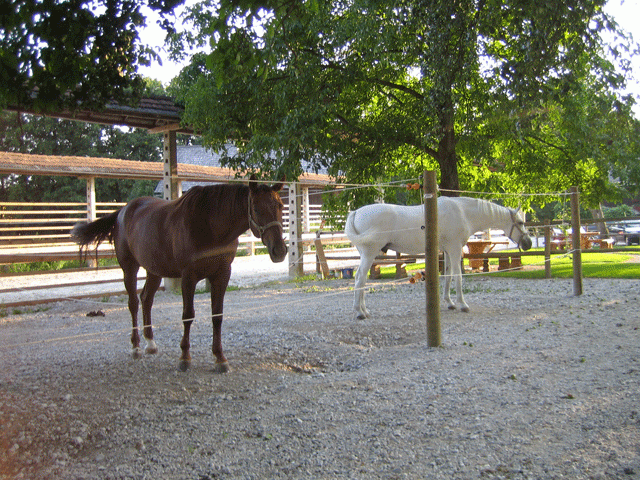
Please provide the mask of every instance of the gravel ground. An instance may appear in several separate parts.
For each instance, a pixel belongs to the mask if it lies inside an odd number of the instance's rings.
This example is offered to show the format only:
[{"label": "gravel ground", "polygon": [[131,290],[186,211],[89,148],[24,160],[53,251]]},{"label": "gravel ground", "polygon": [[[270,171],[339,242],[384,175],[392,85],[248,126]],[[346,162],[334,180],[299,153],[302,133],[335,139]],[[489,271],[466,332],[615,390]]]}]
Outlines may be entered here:
[{"label": "gravel ground", "polygon": [[[0,318],[0,478],[33,479],[334,479],[423,478],[446,479],[640,479],[640,354],[637,281],[584,280],[584,296],[572,297],[572,280],[523,281],[479,276],[465,279],[466,297],[472,313],[442,310],[443,347],[430,349],[426,344],[424,284],[369,282],[376,289],[366,296],[373,319],[352,321],[353,280],[282,282],[227,292],[222,340],[232,371],[222,375],[213,374],[207,294],[196,295],[198,317],[191,334],[193,364],[187,373],[178,372],[181,298],[161,291],[153,308],[159,354],[135,361],[130,357],[129,320],[125,296],[98,303],[61,302]],[[105,316],[86,317],[88,312],[100,310]]]},{"label": "gravel ground", "polygon": [[[80,293],[85,294],[103,294],[124,293],[123,274],[120,268],[114,269],[88,269],[82,272],[76,272],[70,273],[62,271],[35,275],[11,276],[0,276],[0,305],[18,302],[66,298]],[[251,257],[238,257],[233,261],[232,274],[229,285],[239,287],[252,286],[275,280],[286,280],[288,276],[288,265],[287,261],[276,264],[270,261],[268,255],[259,255]],[[315,271],[315,257],[309,254],[305,256],[305,271]],[[98,283],[68,286],[68,284],[76,282],[97,282],[111,279],[112,283]],[[137,276],[144,277],[146,272],[142,268]],[[143,287],[144,279],[138,282],[139,289]],[[46,287],[37,289],[29,289],[34,285]],[[25,287],[30,288],[25,290],[19,290]]]}]

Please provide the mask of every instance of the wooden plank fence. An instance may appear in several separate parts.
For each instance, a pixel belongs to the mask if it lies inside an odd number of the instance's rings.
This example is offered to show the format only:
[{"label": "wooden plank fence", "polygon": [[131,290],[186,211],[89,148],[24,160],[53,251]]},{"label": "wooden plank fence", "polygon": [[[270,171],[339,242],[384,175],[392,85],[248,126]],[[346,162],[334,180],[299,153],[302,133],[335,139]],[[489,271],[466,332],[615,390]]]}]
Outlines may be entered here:
[{"label": "wooden plank fence", "polygon": [[[70,231],[77,222],[87,220],[90,216],[88,203],[78,202],[0,202],[0,265],[78,259],[78,247],[70,238]],[[309,205],[304,214],[304,225],[307,231],[317,230],[321,223],[321,205]],[[240,243],[251,255],[258,250],[265,248],[260,239],[253,236],[250,231],[240,237]],[[111,213],[125,205],[125,203],[107,202],[96,202],[95,207],[96,218]],[[98,251],[98,258],[112,258],[116,255],[110,244],[103,244]],[[285,232],[288,232],[288,209],[286,205],[283,220]]]}]

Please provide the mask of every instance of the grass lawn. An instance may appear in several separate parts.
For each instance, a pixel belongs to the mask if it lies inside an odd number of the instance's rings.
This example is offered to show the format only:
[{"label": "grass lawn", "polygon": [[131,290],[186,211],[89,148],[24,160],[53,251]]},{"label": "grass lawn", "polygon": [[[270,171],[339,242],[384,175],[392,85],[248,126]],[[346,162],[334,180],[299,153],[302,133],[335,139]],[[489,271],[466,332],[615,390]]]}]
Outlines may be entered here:
[{"label": "grass lawn", "polygon": [[[624,252],[606,253],[599,251],[582,252],[582,263],[583,277],[590,278],[640,279],[640,254],[635,247],[630,247],[637,251],[629,253]],[[497,267],[497,259],[490,259],[491,274],[502,277],[540,279],[545,278],[544,263],[544,256],[522,256],[522,263],[525,269],[516,271],[504,272],[494,272]],[[551,276],[555,278],[573,278],[573,260],[571,255],[551,255]],[[382,278],[392,279],[395,275],[395,266],[380,267]],[[424,269],[424,263],[408,264],[406,268],[407,272]],[[532,249],[542,253],[544,249]],[[469,261],[465,260],[465,265]]]}]

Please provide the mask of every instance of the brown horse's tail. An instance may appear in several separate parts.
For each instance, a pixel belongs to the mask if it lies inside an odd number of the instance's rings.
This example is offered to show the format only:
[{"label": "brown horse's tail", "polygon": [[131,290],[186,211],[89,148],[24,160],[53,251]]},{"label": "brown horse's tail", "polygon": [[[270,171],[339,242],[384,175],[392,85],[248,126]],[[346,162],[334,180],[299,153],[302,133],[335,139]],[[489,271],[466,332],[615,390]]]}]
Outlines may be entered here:
[{"label": "brown horse's tail", "polygon": [[86,258],[89,247],[89,245],[95,243],[96,249],[103,241],[107,240],[113,243],[113,239],[119,210],[118,211],[102,217],[90,223],[82,222],[77,223],[70,232],[72,238],[80,247],[80,256]]}]

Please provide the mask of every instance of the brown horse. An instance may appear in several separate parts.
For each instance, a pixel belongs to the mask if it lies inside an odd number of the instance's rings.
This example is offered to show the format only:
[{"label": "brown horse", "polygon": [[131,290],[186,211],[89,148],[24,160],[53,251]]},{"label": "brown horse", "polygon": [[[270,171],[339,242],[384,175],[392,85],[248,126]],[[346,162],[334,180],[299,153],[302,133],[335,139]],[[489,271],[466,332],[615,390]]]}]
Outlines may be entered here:
[{"label": "brown horse", "polygon": [[258,183],[252,174],[249,186],[238,184],[193,187],[179,199],[170,202],[149,196],[135,199],[117,211],[90,223],[78,223],[70,233],[80,247],[80,252],[86,255],[89,245],[95,242],[96,246],[107,239],[114,244],[117,260],[124,273],[124,283],[128,296],[133,328],[131,338],[134,358],[140,358],[141,354],[137,315],[139,303],[137,296],[137,273],[141,266],[146,270],[147,278],[141,295],[146,353],[157,353],[157,347],[153,339],[151,312],[154,297],[163,277],[174,278],[181,277],[184,334],[181,343],[180,369],[186,371],[191,361],[189,334],[194,315],[194,296],[196,284],[204,278],[210,280],[213,329],[212,351],[216,359],[215,372],[228,372],[228,363],[222,351],[221,330],[224,297],[238,245],[238,237],[249,228],[265,245],[273,262],[282,262],[288,253],[283,236],[282,218],[283,204],[278,193],[282,188],[284,179],[272,187]]}]

